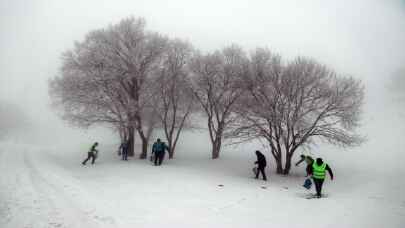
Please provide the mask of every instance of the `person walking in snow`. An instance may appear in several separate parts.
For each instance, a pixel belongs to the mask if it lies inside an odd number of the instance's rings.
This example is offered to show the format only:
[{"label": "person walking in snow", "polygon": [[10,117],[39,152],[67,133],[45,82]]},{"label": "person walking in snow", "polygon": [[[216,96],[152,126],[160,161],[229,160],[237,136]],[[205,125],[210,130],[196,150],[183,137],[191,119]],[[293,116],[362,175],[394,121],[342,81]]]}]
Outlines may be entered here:
[{"label": "person walking in snow", "polygon": [[310,172],[311,172],[313,161],[314,163],[314,159],[310,156],[302,154],[301,153],[301,158],[295,165],[295,166],[299,166],[299,164],[303,162],[304,161],[305,161],[307,165],[306,168],[307,175],[308,177]]},{"label": "person walking in snow", "polygon": [[95,142],[91,147],[89,151],[88,152],[88,157],[81,163],[84,165],[85,165],[87,161],[91,158],[92,158],[92,164],[96,163],[95,162],[95,160],[97,156],[98,150],[95,148],[98,146],[98,142]]},{"label": "person walking in snow", "polygon": [[313,179],[316,191],[316,197],[319,198],[321,197],[321,193],[323,184],[325,179],[326,173],[327,170],[332,180],[334,179],[333,173],[331,169],[328,164],[324,163],[322,159],[321,158],[317,158],[315,162],[313,162],[312,167],[312,169],[310,169],[310,174],[312,175],[312,179]]},{"label": "person walking in snow", "polygon": [[121,144],[119,148],[120,151],[122,156],[122,160],[126,160],[127,161],[128,154],[129,144],[129,140],[124,140]]},{"label": "person walking in snow", "polygon": [[152,149],[152,153],[154,156],[154,164],[155,166],[159,165],[159,166],[161,165],[164,158],[165,152],[165,150],[169,150],[168,146],[158,138],[156,142],[153,144]]},{"label": "person walking in snow", "polygon": [[265,156],[259,151],[255,151],[257,157],[257,161],[254,163],[258,165],[256,175],[256,177],[254,178],[258,179],[259,175],[259,173],[261,173],[264,181],[268,180],[267,179],[265,172],[265,169],[266,165],[267,165]]}]

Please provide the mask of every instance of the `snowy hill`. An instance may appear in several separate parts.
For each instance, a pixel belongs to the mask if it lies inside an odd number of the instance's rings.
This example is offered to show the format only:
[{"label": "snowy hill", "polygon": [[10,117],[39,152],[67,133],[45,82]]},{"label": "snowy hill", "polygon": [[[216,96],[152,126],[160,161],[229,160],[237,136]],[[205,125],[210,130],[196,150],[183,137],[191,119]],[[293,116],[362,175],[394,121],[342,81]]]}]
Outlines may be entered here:
[{"label": "snowy hill", "polygon": [[254,180],[250,169],[255,158],[251,148],[247,146],[236,148],[226,147],[221,159],[213,161],[208,158],[209,154],[202,145],[187,140],[180,147],[176,159],[165,161],[162,166],[155,167],[148,161],[139,160],[121,161],[115,153],[115,145],[101,145],[99,159],[95,165],[82,166],[80,162],[85,156],[85,152],[73,148],[61,150],[10,143],[2,143],[0,149],[0,171],[2,175],[0,181],[0,227],[8,228],[25,227],[201,227],[380,227],[405,227],[405,202],[403,172],[394,172],[389,174],[350,163],[348,157],[356,157],[346,152],[325,154],[337,178],[333,181],[327,179],[324,188],[327,198],[307,200],[305,197],[309,192],[301,186],[304,180],[304,167],[294,167],[289,177],[276,176],[270,161],[269,181]]}]

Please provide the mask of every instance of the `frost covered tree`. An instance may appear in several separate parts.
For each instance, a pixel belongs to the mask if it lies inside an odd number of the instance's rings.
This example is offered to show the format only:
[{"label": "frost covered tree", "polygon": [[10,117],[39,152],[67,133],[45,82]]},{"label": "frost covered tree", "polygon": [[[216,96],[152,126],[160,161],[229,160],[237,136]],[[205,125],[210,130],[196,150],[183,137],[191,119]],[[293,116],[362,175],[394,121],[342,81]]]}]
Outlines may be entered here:
[{"label": "frost covered tree", "polygon": [[167,45],[167,39],[159,34],[145,31],[145,20],[136,18],[122,19],[118,24],[112,25],[107,28],[100,29],[89,32],[83,42],[76,42],[74,49],[66,52],[63,59],[61,75],[50,81],[50,94],[55,104],[62,106],[63,117],[81,126],[88,126],[99,123],[106,123],[115,128],[121,130],[121,134],[128,135],[130,142],[130,148],[129,153],[133,155],[134,137],[135,130],[141,139],[142,145],[140,158],[146,158],[149,140],[157,120],[153,114],[153,108],[150,102],[153,93],[151,89],[153,85],[151,80],[152,74],[159,65],[163,53]]},{"label": "frost covered tree", "polygon": [[193,92],[197,100],[201,106],[204,113],[207,117],[207,125],[210,138],[212,145],[212,149],[211,153],[213,160],[219,157],[224,134],[234,119],[231,114],[235,103],[243,94],[243,89],[240,84],[242,76],[246,73],[247,68],[247,57],[240,47],[233,45],[218,51],[203,55],[197,54],[191,59],[190,66]]},{"label": "frost covered tree", "polygon": [[351,77],[340,76],[327,67],[311,59],[300,57],[284,64],[280,56],[272,54],[268,49],[257,49],[252,55],[250,61],[250,73],[245,75],[244,82],[247,95],[238,101],[236,112],[238,122],[233,124],[234,130],[230,136],[244,140],[263,139],[269,146],[277,166],[277,174],[288,174],[290,170],[292,157],[298,148],[311,145],[320,139],[339,146],[355,146],[360,144],[363,139],[360,135],[356,134],[355,130],[359,123],[364,94],[364,89],[361,82]]},{"label": "frost covered tree", "polygon": [[187,66],[191,53],[192,49],[191,45],[180,40],[174,40],[169,42],[164,54],[160,68],[156,73],[155,85],[154,92],[155,90],[154,102],[153,106],[158,117],[168,143],[169,151],[169,158],[173,158],[178,140],[183,129],[191,126],[187,122],[190,116],[195,109],[195,100],[190,88],[190,82],[188,74]]},{"label": "frost covered tree", "polygon": [[101,65],[96,66],[88,65],[87,61],[91,59],[83,55],[79,56],[74,56],[72,52],[66,52],[63,57],[63,66],[61,70],[62,76],[50,80],[49,87],[49,91],[54,105],[61,109],[60,115],[63,119],[76,126],[87,128],[95,124],[104,124],[118,131],[123,139],[128,136],[128,130],[129,126],[128,119],[128,115],[126,107],[128,99],[125,98],[125,94],[120,93],[119,86],[113,77],[106,75]]}]

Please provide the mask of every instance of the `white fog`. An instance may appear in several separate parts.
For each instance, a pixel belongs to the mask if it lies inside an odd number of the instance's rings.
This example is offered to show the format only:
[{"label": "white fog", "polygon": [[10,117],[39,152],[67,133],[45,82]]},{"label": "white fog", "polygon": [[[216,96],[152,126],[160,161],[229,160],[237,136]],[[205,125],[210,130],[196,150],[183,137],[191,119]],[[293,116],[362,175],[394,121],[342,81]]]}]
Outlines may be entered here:
[{"label": "white fog", "polygon": [[[190,1],[183,0],[165,1],[152,0],[94,1],[1,0],[0,6],[0,227],[255,227],[405,227],[405,139],[405,0],[344,0],[326,1],[278,0]],[[88,32],[115,24],[128,17],[143,17],[146,21],[146,29],[189,42],[203,53],[211,52],[236,43],[248,53],[259,47],[264,47],[283,56],[287,62],[298,56],[310,57],[343,75],[350,75],[361,81],[366,90],[358,132],[367,139],[360,146],[343,148],[321,143],[296,153],[292,159],[295,164],[301,153],[308,153],[315,157],[321,156],[333,169],[336,180],[324,182],[327,198],[308,200],[300,196],[308,191],[301,186],[306,177],[304,165],[292,167],[290,176],[276,174],[274,160],[270,152],[256,143],[243,143],[238,146],[224,146],[220,159],[210,160],[211,143],[206,129],[190,131],[186,130],[179,139],[178,152],[174,158],[165,160],[158,171],[146,160],[139,159],[140,141],[136,139],[134,156],[124,166],[116,154],[120,141],[118,133],[100,124],[86,129],[74,127],[60,117],[62,110],[53,107],[48,88],[50,80],[61,75],[62,53],[73,49],[75,42],[83,42]],[[252,179],[251,169],[256,158],[253,151],[261,149],[268,161],[267,171],[268,181],[264,183]],[[100,143],[100,156],[93,167],[83,166],[79,163],[87,156],[87,150],[96,141]],[[150,145],[159,137],[164,138],[164,134],[158,130],[151,138]],[[205,127],[205,116],[201,114],[201,125]],[[311,211],[322,210],[318,215]]]}]

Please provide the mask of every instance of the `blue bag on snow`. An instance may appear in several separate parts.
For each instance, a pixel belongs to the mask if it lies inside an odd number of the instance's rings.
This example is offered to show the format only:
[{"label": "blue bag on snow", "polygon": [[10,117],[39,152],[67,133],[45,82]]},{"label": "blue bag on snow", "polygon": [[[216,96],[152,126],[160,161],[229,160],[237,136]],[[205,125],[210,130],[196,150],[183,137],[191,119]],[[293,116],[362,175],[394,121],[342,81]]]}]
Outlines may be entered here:
[{"label": "blue bag on snow", "polygon": [[307,189],[310,189],[312,185],[312,182],[310,178],[306,178],[308,179],[305,179],[303,186],[304,187]]}]

